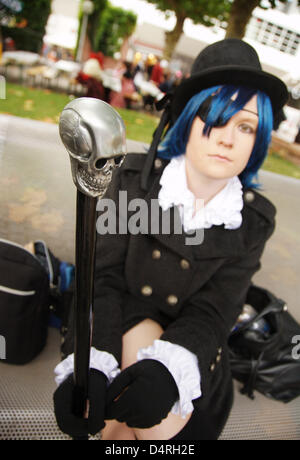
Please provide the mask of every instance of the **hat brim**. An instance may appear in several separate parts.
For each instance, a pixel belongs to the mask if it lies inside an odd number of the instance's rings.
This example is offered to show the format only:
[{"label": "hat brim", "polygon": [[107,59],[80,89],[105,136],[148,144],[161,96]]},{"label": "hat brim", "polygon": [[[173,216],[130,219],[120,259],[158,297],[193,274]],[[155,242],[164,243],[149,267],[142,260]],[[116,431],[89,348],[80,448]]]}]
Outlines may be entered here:
[{"label": "hat brim", "polygon": [[233,65],[229,66],[222,66],[211,68],[207,71],[199,72],[184,80],[175,90],[172,105],[172,115],[176,120],[190,98],[202,90],[213,86],[227,84],[250,87],[265,92],[270,98],[272,105],[274,115],[285,105],[288,99],[288,91],[286,85],[278,78],[271,74],[261,70],[255,70],[244,66]]}]

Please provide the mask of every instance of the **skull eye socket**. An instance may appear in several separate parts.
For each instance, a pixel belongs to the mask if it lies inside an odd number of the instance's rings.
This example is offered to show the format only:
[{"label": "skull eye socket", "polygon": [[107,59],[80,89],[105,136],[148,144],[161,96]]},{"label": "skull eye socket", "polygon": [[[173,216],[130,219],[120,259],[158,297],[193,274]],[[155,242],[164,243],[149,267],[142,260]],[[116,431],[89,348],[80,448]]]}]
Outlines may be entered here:
[{"label": "skull eye socket", "polygon": [[117,166],[120,166],[123,162],[125,157],[124,155],[120,155],[120,156],[114,158],[114,161]]},{"label": "skull eye socket", "polygon": [[95,168],[99,170],[103,169],[106,165],[108,160],[106,159],[98,159],[95,164]]},{"label": "skull eye socket", "polygon": [[125,157],[124,155],[121,155],[116,157],[110,158],[106,158],[98,159],[95,163],[95,167],[97,170],[101,170],[104,169],[107,164],[108,161],[112,159],[114,160],[115,166],[119,167],[122,164]]}]

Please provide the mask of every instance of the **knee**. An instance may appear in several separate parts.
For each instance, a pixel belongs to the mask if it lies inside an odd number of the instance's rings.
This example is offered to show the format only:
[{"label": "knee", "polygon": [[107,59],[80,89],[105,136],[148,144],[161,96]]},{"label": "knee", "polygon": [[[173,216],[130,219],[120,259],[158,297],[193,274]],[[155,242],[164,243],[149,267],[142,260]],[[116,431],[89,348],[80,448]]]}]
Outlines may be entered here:
[{"label": "knee", "polygon": [[188,425],[193,413],[189,414],[184,420],[181,416],[169,413],[168,417],[159,424],[147,429],[134,429],[135,436],[139,440],[167,440],[171,439],[179,433]]},{"label": "knee", "polygon": [[147,347],[153,344],[154,340],[159,339],[163,333],[162,327],[156,322],[150,319],[145,319],[129,330],[125,333],[123,337],[122,350],[122,363],[121,368],[122,370],[129,366],[133,364],[137,361],[137,354],[139,349]]}]

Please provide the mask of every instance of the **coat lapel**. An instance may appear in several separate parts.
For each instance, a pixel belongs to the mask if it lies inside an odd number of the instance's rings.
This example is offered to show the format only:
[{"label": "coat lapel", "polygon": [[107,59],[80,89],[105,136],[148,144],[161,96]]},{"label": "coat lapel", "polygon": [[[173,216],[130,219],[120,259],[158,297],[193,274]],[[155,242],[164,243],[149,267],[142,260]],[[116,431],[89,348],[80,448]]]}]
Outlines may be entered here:
[{"label": "coat lapel", "polygon": [[[156,176],[151,188],[145,197],[148,208],[149,224],[149,233],[162,244],[178,254],[192,263],[194,258],[191,246],[186,244],[186,235],[181,224],[178,209],[173,207],[167,212],[162,211],[158,203],[158,194],[161,187],[159,183],[160,175]],[[175,221],[177,225],[173,225]]]}]

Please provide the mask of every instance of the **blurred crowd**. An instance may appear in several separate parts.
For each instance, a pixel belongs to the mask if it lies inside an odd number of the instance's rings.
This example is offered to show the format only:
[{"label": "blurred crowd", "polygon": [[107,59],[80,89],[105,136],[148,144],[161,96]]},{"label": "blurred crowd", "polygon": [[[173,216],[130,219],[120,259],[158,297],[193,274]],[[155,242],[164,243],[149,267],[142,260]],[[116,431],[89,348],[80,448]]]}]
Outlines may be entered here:
[{"label": "blurred crowd", "polygon": [[69,88],[76,88],[76,82],[84,88],[84,94],[88,97],[92,97],[101,99],[115,107],[124,108],[144,109],[148,111],[156,111],[155,102],[163,98],[166,93],[170,92],[181,82],[182,78],[186,77],[178,67],[174,68],[174,62],[170,63],[166,60],[152,54],[143,55],[137,51],[130,62],[105,56],[102,52],[91,52],[83,63],[76,62],[75,55],[71,50],[52,44],[44,43],[40,54],[24,52],[20,50],[16,50],[14,42],[10,37],[4,40],[5,59],[1,62],[8,66],[18,64],[23,66],[25,78],[34,86],[38,85],[50,87],[59,87],[59,80],[62,78],[69,83]]},{"label": "blurred crowd", "polygon": [[113,106],[121,108],[143,108],[147,110],[155,110],[154,104],[156,100],[162,98],[164,94],[170,92],[179,84],[183,77],[182,71],[178,70],[172,71],[168,62],[157,56],[150,54],[143,60],[140,53],[136,53],[133,61],[118,61],[107,63],[107,61],[102,53],[91,53],[88,60],[84,64],[77,77],[78,82],[87,87],[87,96],[101,99],[109,103]]}]

